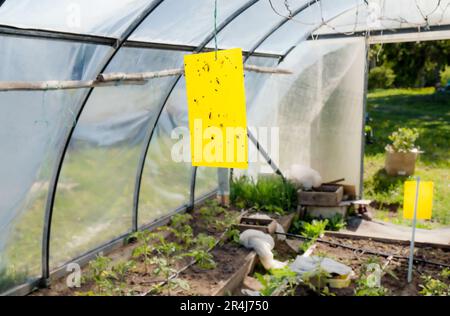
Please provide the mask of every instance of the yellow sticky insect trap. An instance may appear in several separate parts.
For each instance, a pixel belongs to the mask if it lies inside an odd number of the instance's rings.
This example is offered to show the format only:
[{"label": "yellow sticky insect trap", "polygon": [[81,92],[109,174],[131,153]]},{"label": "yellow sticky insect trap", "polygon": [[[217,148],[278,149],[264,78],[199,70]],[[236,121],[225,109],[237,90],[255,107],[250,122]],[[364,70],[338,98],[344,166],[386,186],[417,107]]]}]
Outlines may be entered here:
[{"label": "yellow sticky insect trap", "polygon": [[[432,213],[433,189],[433,182],[427,181],[420,181],[419,186],[419,192],[417,210],[417,219],[431,219]],[[406,219],[413,219],[414,215],[414,209],[416,197],[416,193],[417,181],[406,181],[404,185],[404,198],[403,217]]]},{"label": "yellow sticky insect trap", "polygon": [[184,59],[185,67],[186,86],[188,106],[192,165],[199,166],[248,169],[248,145],[243,60],[241,49],[231,49],[214,52],[186,55]]}]

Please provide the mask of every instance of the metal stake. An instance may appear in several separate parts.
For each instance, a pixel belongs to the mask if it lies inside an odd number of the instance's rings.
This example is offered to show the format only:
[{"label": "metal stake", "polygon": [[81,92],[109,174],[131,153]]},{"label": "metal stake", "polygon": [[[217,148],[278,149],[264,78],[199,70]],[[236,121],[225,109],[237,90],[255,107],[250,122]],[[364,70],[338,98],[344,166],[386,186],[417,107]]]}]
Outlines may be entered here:
[{"label": "metal stake", "polygon": [[408,270],[408,275],[407,279],[408,283],[411,283],[412,279],[413,260],[414,254],[415,230],[416,231],[417,212],[419,196],[420,178],[420,176],[417,177],[416,191],[413,220],[412,225],[412,236],[410,244],[410,252]]}]

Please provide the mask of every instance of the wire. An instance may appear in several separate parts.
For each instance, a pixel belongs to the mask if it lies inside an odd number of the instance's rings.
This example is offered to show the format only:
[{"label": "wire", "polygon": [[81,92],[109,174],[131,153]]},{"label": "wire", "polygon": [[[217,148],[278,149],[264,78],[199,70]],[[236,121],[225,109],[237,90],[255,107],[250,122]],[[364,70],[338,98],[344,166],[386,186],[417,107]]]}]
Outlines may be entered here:
[{"label": "wire", "polygon": [[214,34],[215,52],[215,58],[217,61],[218,43],[217,36],[218,32],[217,25],[217,18],[218,8],[217,1],[219,0],[215,0],[214,17]]},{"label": "wire", "polygon": [[[322,5],[320,0],[315,0],[314,5],[318,6],[320,13],[320,18],[321,22],[319,26],[315,28],[311,35],[312,40],[320,38],[320,33],[313,34],[319,29],[325,26],[334,31],[335,34],[340,34],[346,36],[351,36],[356,34],[359,26],[366,36],[366,37],[370,38],[370,33],[371,29],[369,25],[363,26],[359,20],[362,6],[368,7],[371,5],[371,1],[365,0],[355,0],[356,2],[355,7],[345,11],[337,16],[327,20],[324,14]],[[401,16],[393,18],[383,13],[386,11],[386,2],[383,0],[380,5],[380,14],[376,19],[382,24],[385,22],[398,22],[401,28],[404,23],[413,27],[417,27],[417,33],[421,32],[422,27],[428,29],[430,26],[430,18],[434,13],[436,20],[432,23],[439,25],[445,19],[445,14],[450,6],[450,3],[446,3],[442,0],[438,0],[434,8],[427,13],[424,13],[423,8],[419,5],[418,0],[414,2],[417,10],[424,22],[411,21]],[[340,31],[334,26],[329,23],[344,13],[352,11],[355,10],[355,20],[353,26],[351,31]],[[275,6],[273,0],[268,0],[269,3],[272,10],[277,15],[284,18],[303,25],[316,25],[317,23],[301,21],[300,19],[296,19],[288,0],[284,0],[284,5],[288,13],[288,15],[281,13]],[[352,25],[343,25],[347,27]],[[388,26],[386,29],[390,29]],[[438,13],[437,11],[442,11]]]}]

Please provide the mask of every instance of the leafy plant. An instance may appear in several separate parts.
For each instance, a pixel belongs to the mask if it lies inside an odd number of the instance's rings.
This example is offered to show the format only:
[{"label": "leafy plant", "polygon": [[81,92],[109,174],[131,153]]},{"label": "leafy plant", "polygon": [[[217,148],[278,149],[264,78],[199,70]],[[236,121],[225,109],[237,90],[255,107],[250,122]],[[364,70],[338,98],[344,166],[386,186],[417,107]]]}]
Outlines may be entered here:
[{"label": "leafy plant", "polygon": [[131,261],[124,261],[117,264],[112,267],[112,271],[114,276],[118,281],[123,282],[125,281],[125,278],[128,272],[136,268],[136,264],[134,261],[130,260]]},{"label": "leafy plant", "polygon": [[237,229],[230,229],[226,231],[225,235],[226,239],[230,241],[235,244],[240,245],[240,231]]},{"label": "leafy plant", "polygon": [[294,295],[296,287],[298,286],[299,281],[296,273],[287,266],[285,268],[279,269],[272,269],[269,274],[263,275],[255,272],[255,276],[260,283],[262,284],[263,288],[260,292],[262,296],[271,296],[275,294],[288,296],[289,295]]},{"label": "leafy plant", "polygon": [[175,229],[177,229],[185,226],[189,224],[189,223],[192,219],[192,215],[191,215],[187,213],[183,214],[178,214],[174,215],[171,219],[171,227]]},{"label": "leafy plant", "polygon": [[302,222],[302,228],[301,235],[308,238],[316,239],[322,235],[325,231],[326,228],[328,224],[328,220],[326,219],[324,220],[314,220],[310,223],[306,222]]},{"label": "leafy plant", "polygon": [[[314,244],[319,237],[324,233],[326,228],[329,223],[327,219],[321,220],[312,219],[311,222],[305,221],[298,218],[295,218],[291,227],[290,232],[295,234],[299,234],[306,238],[301,245],[300,243],[299,249],[302,253],[306,252],[310,246]],[[305,219],[309,220],[308,218]]]},{"label": "leafy plant", "polygon": [[133,292],[127,288],[125,281],[126,273],[135,267],[135,263],[131,261],[122,262],[115,265],[111,266],[112,261],[110,258],[103,256],[98,256],[88,264],[88,274],[83,278],[83,282],[92,281],[95,283],[95,291],[81,292],[77,292],[76,295],[81,296],[104,296],[127,295],[131,294]]},{"label": "leafy plant", "polygon": [[212,236],[209,236],[203,233],[199,233],[195,239],[195,248],[197,249],[204,250],[208,250],[212,248],[213,248],[216,243],[216,239]]},{"label": "leafy plant", "polygon": [[213,255],[207,251],[198,249],[194,250],[184,255],[191,257],[196,261],[196,265],[203,269],[208,270],[213,269],[216,267],[216,263],[213,258]]},{"label": "leafy plant", "polygon": [[235,215],[233,213],[225,212],[222,218],[216,218],[212,220],[211,227],[219,231],[224,231],[228,229],[237,223],[237,219]]},{"label": "leafy plant", "polygon": [[205,202],[205,206],[201,207],[199,210],[200,218],[201,218],[206,221],[210,221],[211,218],[218,216],[224,213],[225,213],[226,210],[218,204],[218,202],[214,200],[207,200],[209,201]]},{"label": "leafy plant", "polygon": [[369,75],[369,89],[378,89],[383,88],[383,89],[391,87],[394,81],[396,76],[394,72],[391,68],[386,65],[382,65],[382,66],[375,67],[370,70]]},{"label": "leafy plant", "polygon": [[368,259],[366,263],[364,263],[361,269],[361,274],[359,278],[356,282],[355,295],[358,296],[385,296],[389,294],[389,290],[381,285],[381,280],[384,274],[390,274],[393,278],[398,279],[396,275],[390,270],[386,267],[382,268],[380,259],[374,257]]},{"label": "leafy plant", "polygon": [[[175,277],[171,277],[174,275],[176,276],[177,270],[174,268],[177,261],[183,257],[179,252],[182,248],[178,243],[172,242],[167,241],[163,236],[159,236],[158,242],[152,244],[153,248],[157,255],[150,258],[150,264],[157,265],[153,271],[154,274],[158,276],[163,276],[165,281],[165,285],[170,296],[171,290],[181,287],[186,288],[185,282],[179,280]],[[157,286],[154,290],[159,287]]]},{"label": "leafy plant", "polygon": [[398,130],[393,132],[388,138],[392,143],[391,145],[387,145],[386,148],[388,151],[401,152],[407,153],[416,148],[415,142],[419,136],[418,130],[414,128],[399,128]]},{"label": "leafy plant", "polygon": [[190,226],[190,222],[193,218],[191,214],[186,213],[184,214],[177,214],[172,217],[170,226],[164,226],[159,228],[159,231],[165,231],[170,233],[174,235],[179,242],[183,244],[186,249],[190,247],[194,241],[194,236],[192,227]]},{"label": "leafy plant", "polygon": [[191,246],[194,241],[194,236],[193,232],[192,227],[188,226],[187,224],[176,229],[172,229],[172,231],[175,237],[187,248]]},{"label": "leafy plant", "polygon": [[334,216],[328,219],[328,223],[327,224],[326,229],[332,231],[339,231],[347,226],[344,218],[341,214],[335,214]]},{"label": "leafy plant", "polygon": [[233,204],[240,208],[253,208],[271,213],[282,214],[294,210],[297,205],[297,191],[294,185],[290,182],[279,177],[262,177],[255,181],[248,177],[244,176],[237,179],[233,179],[231,186],[230,199]]},{"label": "leafy plant", "polygon": [[95,259],[90,261],[88,265],[88,272],[86,276],[84,277],[84,281],[87,281],[92,280],[96,282],[97,282],[101,281],[108,272],[107,272],[110,265],[112,261],[111,258],[105,256],[99,255],[95,258]]},{"label": "leafy plant", "polygon": [[418,285],[423,289],[419,292],[421,295],[428,296],[450,296],[450,285],[447,284],[442,281],[435,279],[428,275],[429,276],[422,276],[422,281],[423,279],[424,284]]},{"label": "leafy plant", "polygon": [[173,258],[167,257],[156,257],[156,256],[151,259],[152,264],[157,265],[153,272],[157,276],[163,276],[164,280],[165,280],[164,284],[158,284],[154,285],[152,289],[152,293],[158,293],[162,292],[166,287],[170,296],[171,291],[178,288],[182,288],[188,290],[190,285],[185,281],[184,281],[172,276],[176,276],[177,270],[173,266],[173,260],[178,259],[174,257]]},{"label": "leafy plant", "polygon": [[150,263],[151,265],[151,260],[153,249],[150,244],[150,242],[159,238],[163,238],[159,234],[146,231],[140,231],[133,234],[131,238],[136,238],[140,244],[135,248],[133,249],[132,256],[133,258],[138,259],[142,258],[145,265],[145,270],[148,274],[148,270]]},{"label": "leafy plant", "polygon": [[327,285],[327,281],[331,276],[325,269],[319,268],[318,270],[309,272],[303,274],[301,279],[303,284],[316,293],[321,296],[333,296],[334,294],[330,292],[330,291]]},{"label": "leafy plant", "polygon": [[445,279],[450,279],[450,268],[444,268],[441,272],[441,277]]}]

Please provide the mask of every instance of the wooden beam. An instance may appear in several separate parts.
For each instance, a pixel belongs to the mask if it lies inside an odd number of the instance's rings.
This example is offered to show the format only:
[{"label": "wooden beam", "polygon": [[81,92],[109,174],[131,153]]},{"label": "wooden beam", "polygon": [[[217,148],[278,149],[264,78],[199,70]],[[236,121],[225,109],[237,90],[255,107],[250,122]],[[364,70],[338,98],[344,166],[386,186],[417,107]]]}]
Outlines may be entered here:
[{"label": "wooden beam", "polygon": [[[100,74],[95,80],[75,81],[46,81],[28,82],[16,81],[8,82],[6,81],[0,82],[0,91],[40,91],[63,90],[78,89],[98,87],[104,87],[122,85],[141,85],[146,84],[148,80],[159,78],[182,75],[184,74],[184,69],[180,68],[175,69],[171,69],[154,72],[130,73],[118,73]],[[245,65],[244,70],[264,74],[281,74],[283,75],[292,74],[292,72],[288,70],[276,68],[255,66],[256,65]]]}]

